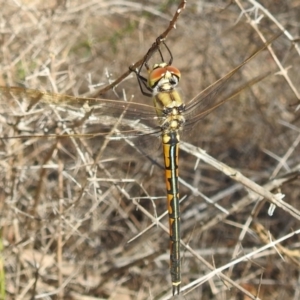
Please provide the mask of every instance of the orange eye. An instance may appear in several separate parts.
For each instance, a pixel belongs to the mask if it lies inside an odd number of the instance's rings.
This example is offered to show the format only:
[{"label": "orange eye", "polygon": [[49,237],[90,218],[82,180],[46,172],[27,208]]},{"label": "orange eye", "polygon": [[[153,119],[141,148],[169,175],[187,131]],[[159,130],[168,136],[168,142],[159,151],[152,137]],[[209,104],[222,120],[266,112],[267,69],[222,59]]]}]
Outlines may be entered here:
[{"label": "orange eye", "polygon": [[171,73],[173,75],[177,76],[179,78],[181,77],[181,73],[180,72],[176,67],[172,66],[168,66],[164,68]]}]

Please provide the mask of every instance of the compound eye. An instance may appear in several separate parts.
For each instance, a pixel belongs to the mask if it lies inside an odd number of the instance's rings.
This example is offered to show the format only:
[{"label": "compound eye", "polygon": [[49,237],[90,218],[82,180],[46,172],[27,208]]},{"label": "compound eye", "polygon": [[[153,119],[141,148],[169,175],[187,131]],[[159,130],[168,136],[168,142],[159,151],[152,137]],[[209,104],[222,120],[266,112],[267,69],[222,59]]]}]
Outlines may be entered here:
[{"label": "compound eye", "polygon": [[174,75],[180,79],[181,75],[180,71],[175,67],[173,66],[166,66],[165,69],[171,73],[173,75]]},{"label": "compound eye", "polygon": [[154,87],[165,74],[166,72],[166,68],[162,67],[157,67],[150,72],[149,76],[149,80],[148,80],[150,88]]}]

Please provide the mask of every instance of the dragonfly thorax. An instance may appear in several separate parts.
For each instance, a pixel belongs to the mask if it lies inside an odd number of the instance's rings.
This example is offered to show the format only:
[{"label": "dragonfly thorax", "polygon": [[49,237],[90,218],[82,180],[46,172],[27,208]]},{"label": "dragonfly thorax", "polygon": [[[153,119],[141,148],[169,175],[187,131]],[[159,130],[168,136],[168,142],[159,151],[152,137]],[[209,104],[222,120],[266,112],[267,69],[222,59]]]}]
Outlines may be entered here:
[{"label": "dragonfly thorax", "polygon": [[154,105],[156,112],[159,117],[162,116],[171,115],[176,116],[174,115],[182,114],[185,108],[185,106],[179,93],[175,88],[174,90],[161,92],[160,92],[153,96]]},{"label": "dragonfly thorax", "polygon": [[179,105],[178,104],[176,101],[172,101],[170,104],[170,105],[163,107],[163,114],[166,115],[170,115],[175,116],[180,114],[184,112],[185,108],[185,105],[183,103]]},{"label": "dragonfly thorax", "polygon": [[184,123],[185,123],[185,119],[183,115],[182,114],[182,110],[177,107],[175,107],[170,110],[168,108],[167,111],[169,112],[165,113],[165,111],[160,119],[160,126],[162,130],[164,133],[173,131],[177,131],[181,130]]},{"label": "dragonfly thorax", "polygon": [[163,120],[162,125],[161,123],[161,128],[164,133],[169,132],[175,131],[179,131],[181,130],[183,125],[185,121],[184,117],[182,116],[178,117],[180,118],[176,118],[168,117],[164,119]]}]

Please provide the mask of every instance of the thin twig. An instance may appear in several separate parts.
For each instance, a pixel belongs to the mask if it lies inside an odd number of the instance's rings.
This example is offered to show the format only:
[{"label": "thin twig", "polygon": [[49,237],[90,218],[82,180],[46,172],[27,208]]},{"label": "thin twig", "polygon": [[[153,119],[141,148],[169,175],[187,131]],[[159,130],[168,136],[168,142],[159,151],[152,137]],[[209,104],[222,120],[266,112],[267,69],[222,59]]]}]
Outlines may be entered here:
[{"label": "thin twig", "polygon": [[[268,49],[275,62],[280,70],[277,74],[282,75],[285,79],[294,93],[298,100],[300,100],[300,94],[294,85],[292,81],[288,75],[288,69],[290,68],[284,68],[281,63],[271,46],[269,44]],[[270,18],[291,41],[298,52],[300,55],[300,50],[297,44],[292,37],[288,32],[289,31],[285,30],[283,26],[278,26],[279,24],[274,17],[271,18],[272,15],[262,6],[254,0],[247,0],[257,9],[259,9]],[[248,13],[248,12],[243,6],[239,0],[235,0],[235,1],[240,8],[242,12],[246,17],[250,25],[256,31],[263,42],[266,43],[266,39],[263,34],[260,30],[258,25],[260,19],[256,20],[252,20]]]},{"label": "thin twig", "polygon": [[176,23],[178,18],[181,13],[185,8],[186,4],[186,0],[182,0],[177,9],[175,13],[166,30],[161,34],[157,38],[143,58],[139,60],[135,63],[130,66],[129,69],[113,82],[105,87],[99,90],[94,92],[90,95],[92,98],[96,98],[117,86],[120,83],[127,77],[129,76],[132,71],[132,70],[136,69],[143,64],[145,60],[149,57],[149,53],[154,53],[158,48],[161,42],[165,40],[170,32],[174,29],[176,28]]},{"label": "thin twig", "polygon": [[246,177],[238,171],[230,167],[225,164],[220,162],[206,153],[205,151],[200,148],[194,146],[187,143],[181,142],[180,149],[192,154],[196,157],[200,158],[207,163],[211,165],[225,174],[234,180],[243,184],[245,187],[259,195],[263,198],[265,198],[270,202],[281,208],[292,216],[299,220],[300,220],[300,211],[290,205],[282,200],[284,196],[283,194],[274,194],[270,192]]}]

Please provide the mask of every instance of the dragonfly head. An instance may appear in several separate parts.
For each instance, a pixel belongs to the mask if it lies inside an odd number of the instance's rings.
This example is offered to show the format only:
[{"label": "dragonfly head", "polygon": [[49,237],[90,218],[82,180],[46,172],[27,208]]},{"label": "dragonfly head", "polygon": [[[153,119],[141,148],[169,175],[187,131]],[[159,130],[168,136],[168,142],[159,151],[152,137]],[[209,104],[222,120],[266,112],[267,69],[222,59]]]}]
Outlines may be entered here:
[{"label": "dragonfly head", "polygon": [[180,71],[176,68],[166,63],[161,63],[159,64],[155,64],[152,69],[149,70],[148,81],[148,86],[152,89],[153,93],[153,94],[157,94],[158,92],[169,91],[174,90],[174,89],[178,84],[181,76]]}]

